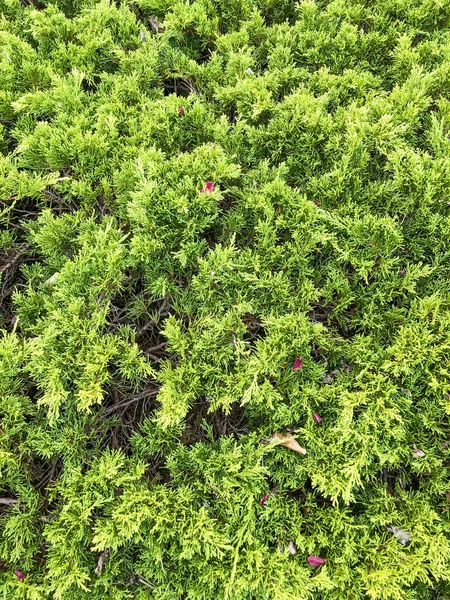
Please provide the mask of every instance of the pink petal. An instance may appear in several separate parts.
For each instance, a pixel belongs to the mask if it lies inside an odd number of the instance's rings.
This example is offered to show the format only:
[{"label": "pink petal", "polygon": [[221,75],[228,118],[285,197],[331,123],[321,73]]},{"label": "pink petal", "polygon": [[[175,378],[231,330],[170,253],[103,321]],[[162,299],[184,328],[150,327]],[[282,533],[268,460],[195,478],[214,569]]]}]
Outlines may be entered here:
[{"label": "pink petal", "polygon": [[270,497],[270,493],[266,493],[261,499],[259,502],[260,505],[263,506],[269,498]]},{"label": "pink petal", "polygon": [[302,357],[300,357],[295,360],[295,361],[292,368],[293,368],[294,371],[296,371],[302,368],[303,366]]},{"label": "pink petal", "polygon": [[314,420],[318,423],[321,423],[322,422],[322,418],[316,413],[314,413],[313,416]]},{"label": "pink petal", "polygon": [[24,581],[26,575],[19,570],[15,570],[14,572],[16,576],[21,582]]},{"label": "pink petal", "polygon": [[403,269],[399,271],[399,275],[402,277],[404,277],[406,273],[406,271],[407,270]]},{"label": "pink petal", "polygon": [[214,183],[209,181],[208,181],[206,182],[205,182],[204,186],[201,191],[201,193],[209,192],[209,193],[213,192],[214,188]]},{"label": "pink petal", "polygon": [[182,105],[179,109],[179,111],[178,111],[180,116],[183,116],[185,111],[185,107],[183,106]]},{"label": "pink petal", "polygon": [[308,560],[308,562],[311,566],[316,567],[320,566],[326,563],[327,561],[328,560],[315,556],[309,556],[307,560]]}]

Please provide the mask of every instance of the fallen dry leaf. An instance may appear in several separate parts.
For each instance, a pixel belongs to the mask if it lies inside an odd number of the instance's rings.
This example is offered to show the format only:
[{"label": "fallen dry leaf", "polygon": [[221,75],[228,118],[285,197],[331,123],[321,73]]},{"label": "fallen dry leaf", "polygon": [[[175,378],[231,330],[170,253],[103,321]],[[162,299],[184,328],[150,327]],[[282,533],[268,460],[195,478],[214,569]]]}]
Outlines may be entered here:
[{"label": "fallen dry leaf", "polygon": [[293,541],[290,541],[288,545],[288,550],[291,555],[295,555],[297,552],[295,545]]},{"label": "fallen dry leaf", "polygon": [[103,567],[105,563],[106,562],[110,551],[107,547],[101,554],[98,560],[97,566],[95,571],[98,576],[102,573]]},{"label": "fallen dry leaf", "polygon": [[59,274],[58,272],[55,272],[52,276],[45,281],[45,284],[50,284],[54,283],[57,278]]},{"label": "fallen dry leaf", "polygon": [[415,443],[413,445],[413,455],[419,457],[423,457],[425,456],[425,452],[417,447]]},{"label": "fallen dry leaf", "polygon": [[278,440],[282,440],[281,445],[294,451],[305,455],[307,452],[296,440],[291,434],[284,434],[277,432],[270,439],[270,441]]},{"label": "fallen dry leaf", "polygon": [[388,525],[386,528],[404,545],[405,545],[412,540],[412,534],[408,531],[402,529],[394,525]]},{"label": "fallen dry leaf", "polygon": [[163,33],[166,29],[160,24],[159,20],[155,17],[150,17],[148,20],[151,26],[155,33]]}]

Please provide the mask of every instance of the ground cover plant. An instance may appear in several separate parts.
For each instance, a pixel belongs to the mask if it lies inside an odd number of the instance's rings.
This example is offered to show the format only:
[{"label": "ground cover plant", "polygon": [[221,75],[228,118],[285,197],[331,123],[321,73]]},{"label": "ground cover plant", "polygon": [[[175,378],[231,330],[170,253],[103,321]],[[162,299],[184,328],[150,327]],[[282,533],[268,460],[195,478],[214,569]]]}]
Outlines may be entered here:
[{"label": "ground cover plant", "polygon": [[0,0],[0,329],[0,598],[23,600],[143,600],[445,600],[450,598],[450,242],[450,0],[185,0]]}]

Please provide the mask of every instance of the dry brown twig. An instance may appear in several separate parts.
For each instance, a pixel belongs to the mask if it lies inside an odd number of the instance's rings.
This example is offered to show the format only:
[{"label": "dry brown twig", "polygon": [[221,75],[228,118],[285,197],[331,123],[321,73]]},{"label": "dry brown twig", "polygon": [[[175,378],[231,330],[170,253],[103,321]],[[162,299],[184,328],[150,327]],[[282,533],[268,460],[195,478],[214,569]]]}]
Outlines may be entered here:
[{"label": "dry brown twig", "polygon": [[0,498],[0,504],[10,506],[10,505],[14,505],[19,503],[19,501],[13,498]]}]

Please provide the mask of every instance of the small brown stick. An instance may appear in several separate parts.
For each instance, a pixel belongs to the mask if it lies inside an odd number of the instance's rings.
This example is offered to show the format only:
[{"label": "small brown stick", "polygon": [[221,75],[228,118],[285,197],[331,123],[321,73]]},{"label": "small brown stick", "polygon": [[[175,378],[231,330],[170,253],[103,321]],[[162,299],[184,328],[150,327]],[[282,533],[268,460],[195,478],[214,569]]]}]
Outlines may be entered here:
[{"label": "small brown stick", "polygon": [[153,326],[156,325],[155,321],[151,320],[144,325],[136,332],[136,337],[138,338],[142,336],[145,332]]},{"label": "small brown stick", "polygon": [[168,343],[166,340],[165,342],[161,342],[161,343],[151,348],[144,350],[146,351],[144,352],[149,354],[166,347]]},{"label": "small brown stick", "polygon": [[130,399],[126,401],[121,403],[117,403],[104,412],[104,416],[107,416],[141,400],[144,400],[149,397],[153,397],[157,395],[159,391],[155,390],[153,391],[147,392],[137,395]]},{"label": "small brown stick", "polygon": [[29,244],[25,244],[22,248],[16,255],[16,256],[3,266],[0,269],[0,273],[2,273],[6,271],[16,263],[17,263],[21,256],[28,250],[29,246]]}]

